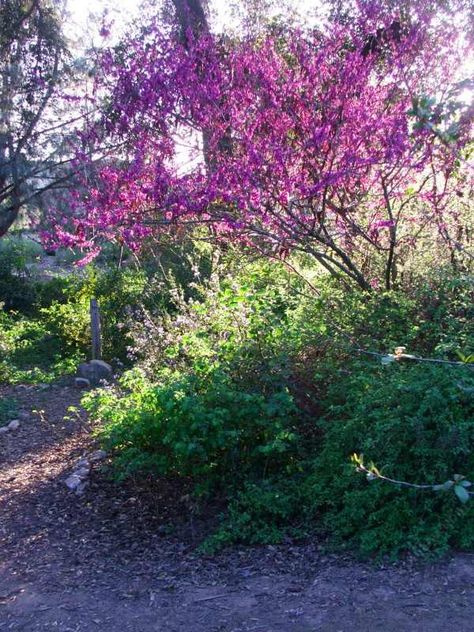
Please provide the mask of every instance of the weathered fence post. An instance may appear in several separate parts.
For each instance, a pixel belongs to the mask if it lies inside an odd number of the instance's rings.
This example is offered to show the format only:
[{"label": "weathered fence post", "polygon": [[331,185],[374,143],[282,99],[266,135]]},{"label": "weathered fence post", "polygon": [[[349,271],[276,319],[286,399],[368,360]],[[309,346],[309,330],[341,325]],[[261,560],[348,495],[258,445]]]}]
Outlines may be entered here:
[{"label": "weathered fence post", "polygon": [[90,301],[90,316],[91,326],[92,348],[92,360],[102,360],[101,333],[100,312],[98,303],[96,299],[93,297]]}]

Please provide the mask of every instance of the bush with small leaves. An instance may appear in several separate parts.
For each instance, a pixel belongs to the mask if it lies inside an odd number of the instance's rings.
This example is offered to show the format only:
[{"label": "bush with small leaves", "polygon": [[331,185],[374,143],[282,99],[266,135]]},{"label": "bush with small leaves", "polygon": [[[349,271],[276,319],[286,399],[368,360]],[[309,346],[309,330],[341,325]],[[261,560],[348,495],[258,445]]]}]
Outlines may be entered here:
[{"label": "bush with small leaves", "polygon": [[[354,363],[347,377],[331,387],[326,404],[325,421],[320,425],[324,436],[322,448],[314,463],[314,473],[307,481],[312,494],[312,511],[320,520],[326,532],[341,544],[354,546],[364,554],[381,553],[398,554],[404,551],[423,552],[443,552],[452,547],[468,549],[474,547],[474,503],[462,504],[452,491],[431,488],[455,478],[471,480],[474,475],[474,372],[469,368],[418,364],[407,366],[397,363],[386,366],[365,362]],[[377,464],[377,472],[386,477],[428,487],[420,488],[366,480],[355,472],[349,457],[355,452]]]},{"label": "bush with small leaves", "polygon": [[254,478],[259,480],[288,467],[296,452],[297,437],[294,431],[296,408],[287,389],[277,389],[265,394],[256,390],[244,390],[222,369],[209,366],[196,375],[177,372],[163,372],[158,382],[151,383],[137,370],[126,373],[120,383],[122,391],[103,389],[86,395],[82,402],[93,418],[103,421],[98,433],[106,449],[114,454],[116,470],[119,478],[138,472],[150,471],[160,475],[190,478],[195,484],[196,491],[201,493],[217,489],[235,489],[244,481]]}]

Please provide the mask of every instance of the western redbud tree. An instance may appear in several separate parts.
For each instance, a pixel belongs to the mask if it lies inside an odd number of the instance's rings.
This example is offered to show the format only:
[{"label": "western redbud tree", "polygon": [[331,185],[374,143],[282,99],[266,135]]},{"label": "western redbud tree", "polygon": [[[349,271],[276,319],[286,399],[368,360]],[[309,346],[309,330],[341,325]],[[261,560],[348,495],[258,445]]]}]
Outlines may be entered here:
[{"label": "western redbud tree", "polygon": [[[330,19],[321,27],[302,30],[287,25],[273,26],[262,34],[231,39],[211,34],[205,23],[194,29],[191,20],[178,36],[152,19],[139,35],[104,53],[96,91],[104,101],[101,119],[83,133],[77,160],[87,177],[73,201],[73,221],[58,219],[54,232],[57,243],[85,249],[87,262],[99,252],[102,241],[116,240],[136,250],[148,236],[183,225],[206,225],[217,240],[236,240],[269,256],[284,257],[293,252],[307,253],[330,272],[367,289],[376,286],[391,288],[396,279],[398,257],[411,248],[424,230],[437,226],[449,239],[451,227],[459,224],[459,199],[465,200],[473,177],[466,159],[472,132],[472,107],[462,101],[470,85],[462,75],[470,51],[454,23],[420,9],[407,16],[376,2],[362,4],[349,24]],[[200,140],[193,156],[188,152],[186,165],[178,148],[185,131],[193,144]],[[97,167],[93,165],[95,152],[106,142],[117,149]]]}]

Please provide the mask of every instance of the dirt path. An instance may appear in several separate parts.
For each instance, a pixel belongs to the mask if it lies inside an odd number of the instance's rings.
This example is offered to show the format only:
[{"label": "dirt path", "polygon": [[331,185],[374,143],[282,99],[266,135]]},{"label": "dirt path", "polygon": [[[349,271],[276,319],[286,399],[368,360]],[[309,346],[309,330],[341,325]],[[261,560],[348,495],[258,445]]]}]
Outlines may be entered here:
[{"label": "dirt path", "polygon": [[[108,631],[165,632],[340,632],[470,631],[474,629],[474,556],[463,555],[432,565],[405,564],[401,566],[377,567],[360,564],[344,557],[323,555],[316,545],[251,548],[237,548],[216,557],[205,559],[193,553],[193,536],[196,526],[186,516],[185,498],[178,502],[165,484],[130,484],[119,487],[110,483],[97,466],[92,473],[90,486],[81,498],[70,492],[63,482],[79,458],[94,447],[86,421],[77,418],[63,420],[69,405],[78,403],[78,392],[68,387],[54,387],[48,390],[0,387],[0,396],[15,396],[22,412],[21,428],[0,436],[0,630]],[[179,523],[179,535],[170,535],[169,523]]]}]

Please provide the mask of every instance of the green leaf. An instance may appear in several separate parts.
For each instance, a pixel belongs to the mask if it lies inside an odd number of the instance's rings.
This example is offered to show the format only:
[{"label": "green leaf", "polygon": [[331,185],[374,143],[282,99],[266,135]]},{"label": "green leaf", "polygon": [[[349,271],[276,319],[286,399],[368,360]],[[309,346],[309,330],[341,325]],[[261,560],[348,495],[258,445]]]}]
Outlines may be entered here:
[{"label": "green leaf", "polygon": [[470,498],[470,495],[462,485],[455,485],[454,490],[455,493],[459,499],[462,503],[466,503]]}]

